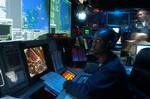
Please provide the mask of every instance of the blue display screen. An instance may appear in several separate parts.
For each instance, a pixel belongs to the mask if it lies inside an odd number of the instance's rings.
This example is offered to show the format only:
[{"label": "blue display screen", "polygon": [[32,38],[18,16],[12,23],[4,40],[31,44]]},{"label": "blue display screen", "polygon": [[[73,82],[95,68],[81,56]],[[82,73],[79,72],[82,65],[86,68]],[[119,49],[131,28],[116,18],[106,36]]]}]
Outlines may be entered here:
[{"label": "blue display screen", "polygon": [[48,27],[49,24],[47,23],[49,23],[48,18],[48,12],[47,14],[48,10],[47,12],[48,9],[46,8],[47,6],[47,0],[22,0],[22,10],[23,24],[23,28],[28,29],[41,29],[43,30],[48,29],[49,25]]},{"label": "blue display screen", "polygon": [[52,33],[56,32],[54,33],[65,33],[70,34],[71,32],[71,2],[68,0],[50,0],[50,32]]},{"label": "blue display screen", "polygon": [[71,29],[71,4],[66,0],[60,0],[60,23],[61,27],[60,25],[60,30],[66,31],[70,31]]},{"label": "blue display screen", "polygon": [[107,19],[107,24],[110,25],[118,26],[119,24],[119,26],[122,25],[128,25],[129,23],[129,14],[127,13],[116,11],[112,12],[108,12]]}]

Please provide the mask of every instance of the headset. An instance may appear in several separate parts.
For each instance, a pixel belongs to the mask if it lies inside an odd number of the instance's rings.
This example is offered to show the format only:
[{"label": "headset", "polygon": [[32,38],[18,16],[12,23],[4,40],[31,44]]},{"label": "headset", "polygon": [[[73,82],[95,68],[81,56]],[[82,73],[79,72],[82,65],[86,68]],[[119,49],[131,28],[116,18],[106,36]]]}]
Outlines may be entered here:
[{"label": "headset", "polygon": [[113,49],[114,48],[116,43],[119,39],[119,36],[121,35],[118,34],[112,29],[108,27],[104,27],[106,28],[102,28],[98,30],[95,34],[95,37],[100,37],[102,40],[103,41],[99,43],[101,47],[105,48],[106,49]]}]

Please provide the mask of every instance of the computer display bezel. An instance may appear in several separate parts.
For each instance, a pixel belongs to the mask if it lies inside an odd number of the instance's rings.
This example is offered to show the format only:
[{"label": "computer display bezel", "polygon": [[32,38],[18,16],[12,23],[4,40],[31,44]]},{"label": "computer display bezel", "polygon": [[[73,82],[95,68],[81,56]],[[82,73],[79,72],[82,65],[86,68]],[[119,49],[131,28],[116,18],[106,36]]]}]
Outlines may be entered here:
[{"label": "computer display bezel", "polygon": [[[54,68],[51,57],[50,50],[49,40],[33,40],[29,41],[26,41],[22,42],[21,47],[22,51],[21,49],[23,55],[24,63],[26,67],[24,68],[26,68],[27,76],[29,80],[30,84],[32,84],[40,79],[40,77],[47,73],[51,71],[54,71]],[[44,54],[47,67],[47,70],[46,70],[39,74],[32,77],[30,75],[28,68],[27,60],[26,56],[24,52],[24,49],[29,48],[34,48],[35,47],[42,47],[43,49]]]}]

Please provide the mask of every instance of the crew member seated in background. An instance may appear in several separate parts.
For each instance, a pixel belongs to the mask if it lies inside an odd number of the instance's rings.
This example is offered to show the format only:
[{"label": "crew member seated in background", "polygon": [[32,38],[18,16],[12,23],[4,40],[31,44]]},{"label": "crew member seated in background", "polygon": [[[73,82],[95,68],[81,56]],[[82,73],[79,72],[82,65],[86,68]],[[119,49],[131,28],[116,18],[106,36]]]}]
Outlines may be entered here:
[{"label": "crew member seated in background", "polygon": [[148,34],[150,40],[150,19],[148,15],[148,11],[142,9],[138,11],[137,14],[137,18],[133,24],[132,23],[131,33],[136,33],[134,32],[139,33],[144,33]]},{"label": "crew member seated in background", "polygon": [[136,50],[138,50],[136,48],[137,44],[145,44],[149,43],[148,40],[148,35],[145,33],[132,33],[130,38],[132,38],[130,40],[126,40],[125,44],[125,48],[122,50],[127,53],[126,59],[127,57],[126,62],[127,63],[123,63],[130,66],[132,66],[134,62],[136,54]]},{"label": "crew member seated in background", "polygon": [[96,57],[99,62],[99,67],[88,79],[85,83],[80,83],[71,81],[67,81],[64,83],[64,87],[65,91],[74,97],[75,97],[78,99],[120,99],[129,99],[128,97],[128,93],[127,76],[124,68],[119,59],[111,50],[112,49],[113,49],[119,37],[116,34],[116,32],[109,28],[100,28],[95,34],[92,47],[91,54],[92,54]]}]

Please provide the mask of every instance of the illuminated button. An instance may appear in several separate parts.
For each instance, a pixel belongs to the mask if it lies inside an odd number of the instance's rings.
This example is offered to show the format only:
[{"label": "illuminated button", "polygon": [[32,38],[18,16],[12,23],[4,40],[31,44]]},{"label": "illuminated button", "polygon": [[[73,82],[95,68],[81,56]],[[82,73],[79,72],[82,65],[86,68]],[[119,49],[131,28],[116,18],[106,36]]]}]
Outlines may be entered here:
[{"label": "illuminated button", "polygon": [[63,77],[67,79],[68,80],[73,80],[75,76],[74,74],[69,71],[67,71],[63,73]]}]

